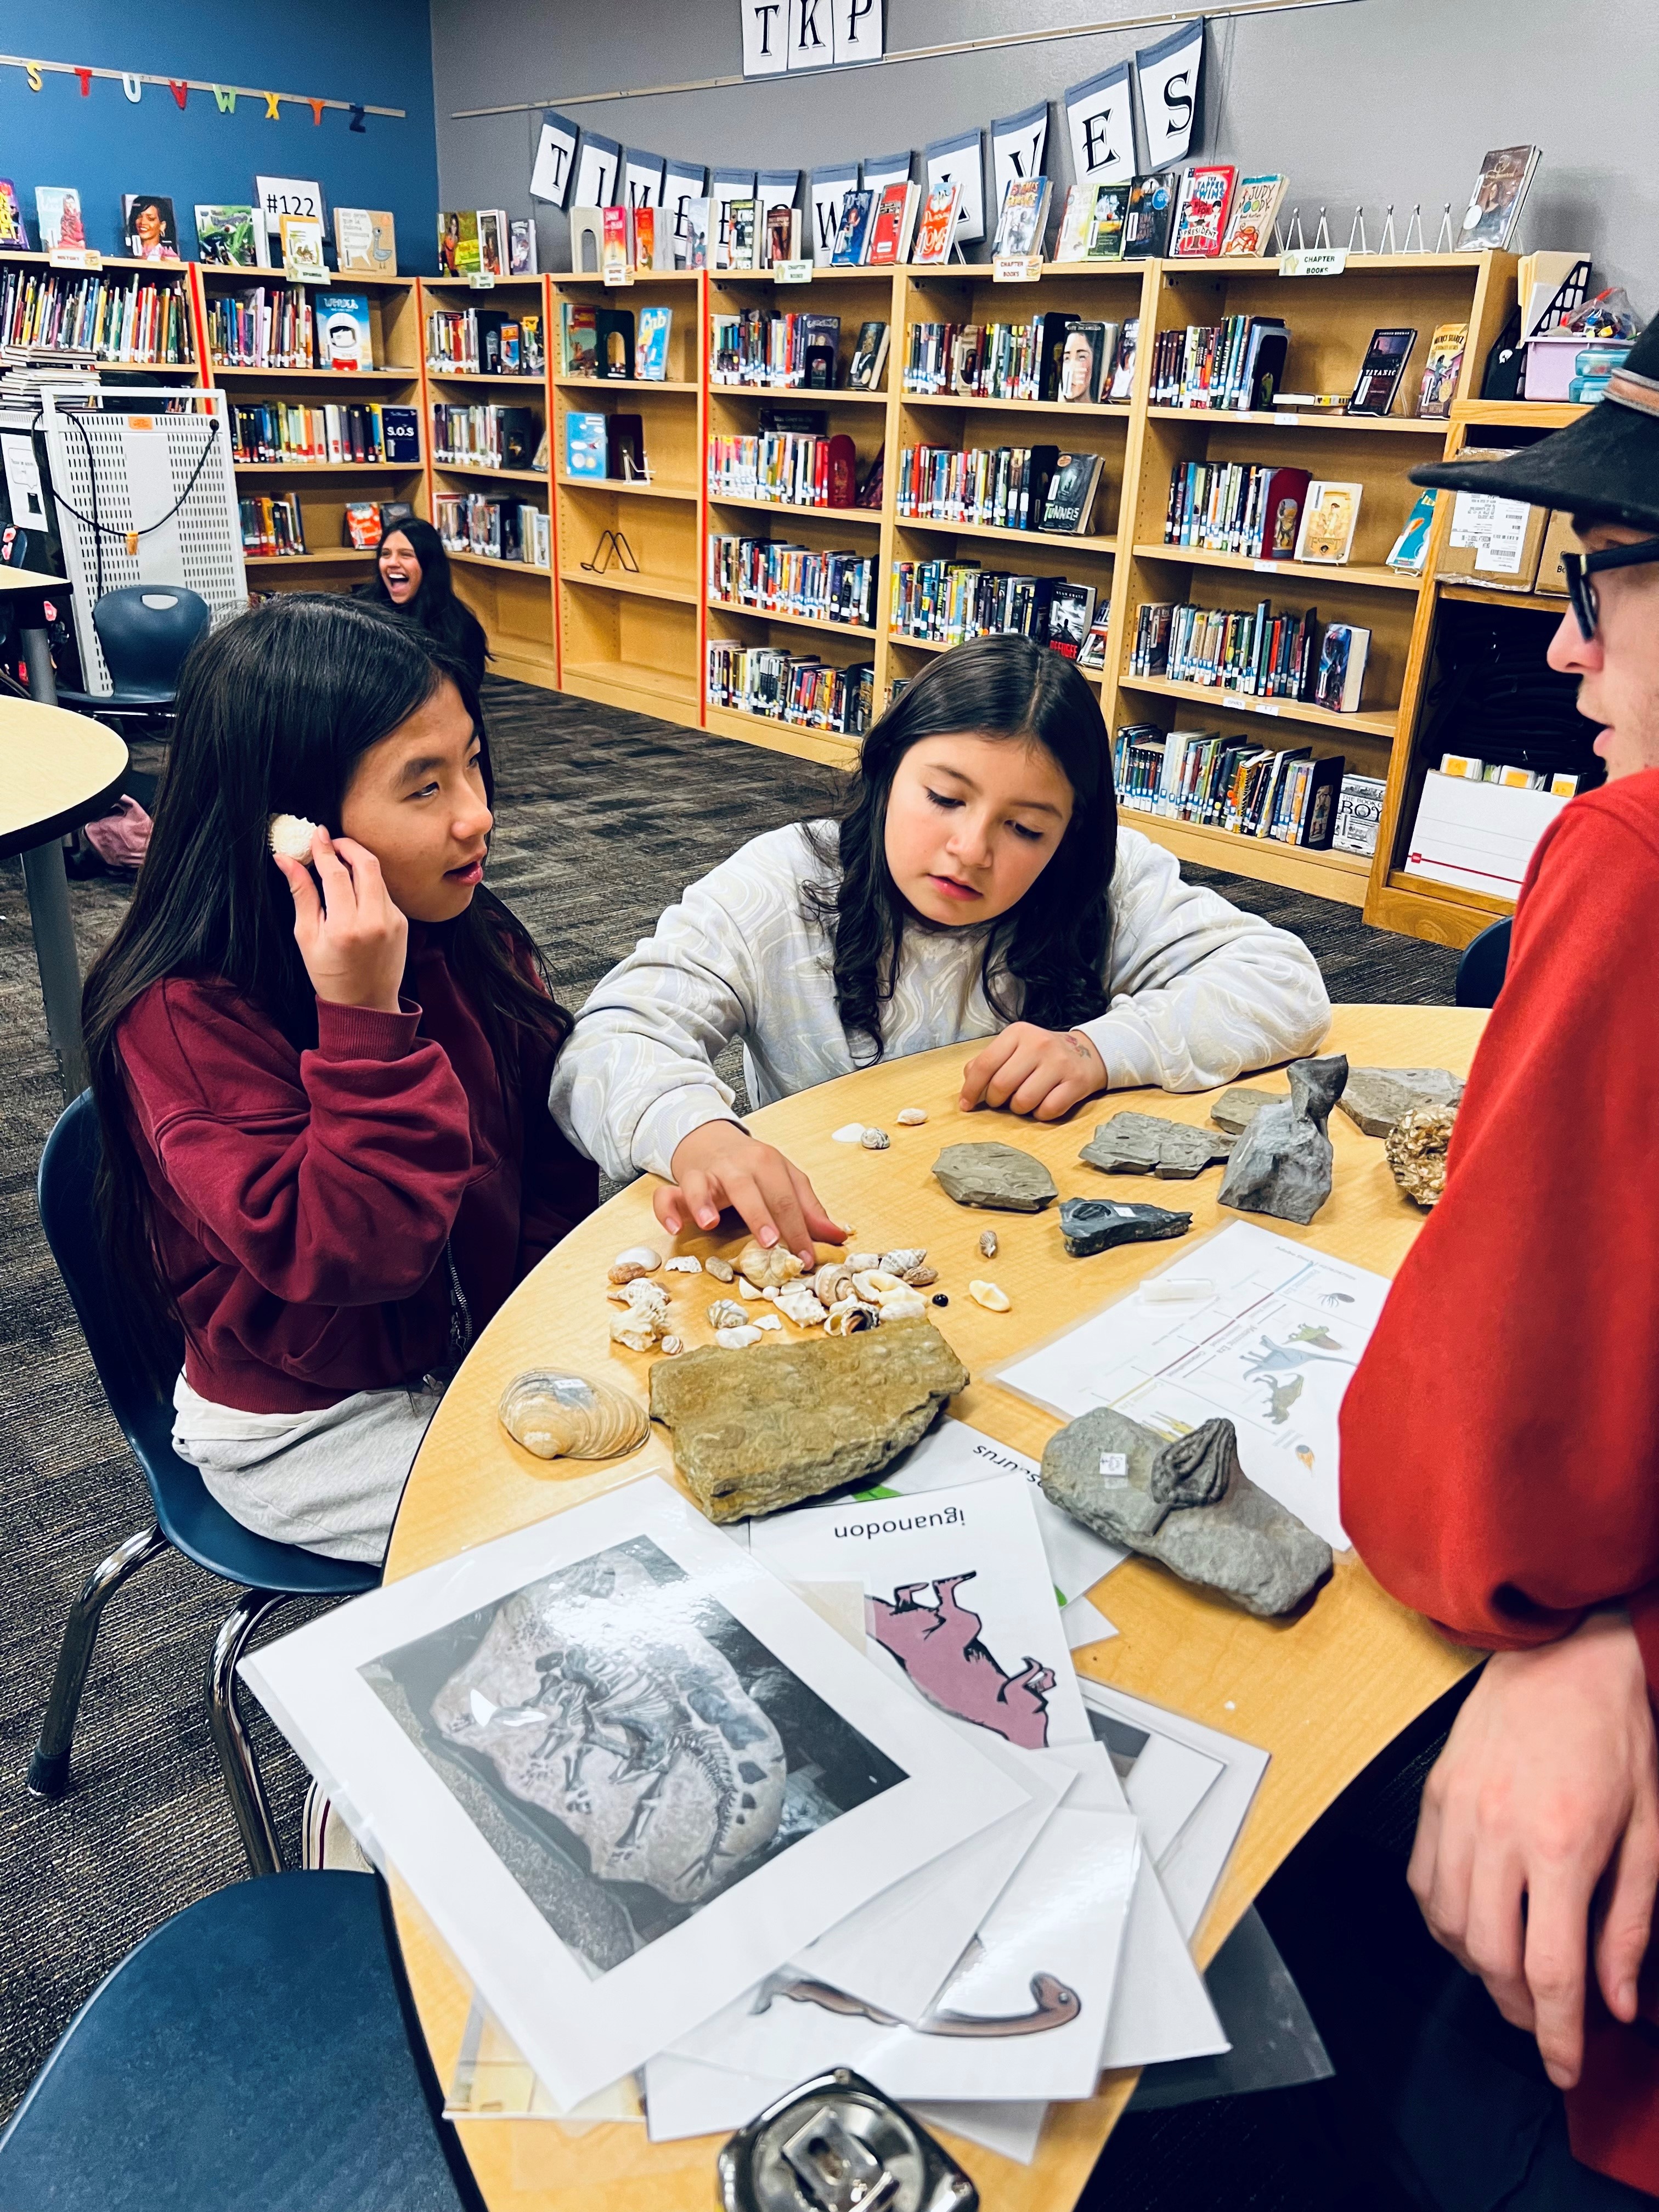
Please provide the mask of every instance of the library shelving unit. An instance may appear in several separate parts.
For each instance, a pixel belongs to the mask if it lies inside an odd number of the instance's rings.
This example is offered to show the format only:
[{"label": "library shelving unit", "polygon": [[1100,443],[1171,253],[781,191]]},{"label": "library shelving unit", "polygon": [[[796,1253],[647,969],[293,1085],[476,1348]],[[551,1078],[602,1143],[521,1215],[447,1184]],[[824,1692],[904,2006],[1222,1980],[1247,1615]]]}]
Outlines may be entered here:
[{"label": "library shelving unit", "polygon": [[[548,469],[493,470],[438,459],[432,409],[437,404],[528,405],[544,430],[548,423],[556,331],[550,331],[547,277],[538,275],[498,278],[485,290],[466,277],[421,279],[419,358],[424,365],[423,441],[428,457],[429,512],[435,520],[439,496],[474,492],[533,505],[552,515]],[[553,603],[558,556],[555,547],[551,569],[467,550],[450,550],[456,592],[476,613],[489,639],[492,672],[547,688],[558,688],[560,671]],[[434,312],[458,313],[469,308],[541,315],[545,368],[511,374],[465,372],[435,362],[427,346],[428,318]]]},{"label": "library shelving unit", "polygon": [[133,374],[149,381],[160,378],[195,384],[200,374],[200,349],[191,288],[191,264],[105,257],[98,272],[53,267],[47,253],[8,252],[0,256],[0,343],[36,343],[44,295],[63,294],[93,281],[109,292],[131,297],[150,289],[177,300],[174,359],[167,358],[167,343],[124,344],[98,350],[99,374]]},{"label": "library shelving unit", "polygon": [[[703,272],[638,270],[628,286],[607,287],[598,275],[565,272],[550,278],[548,322],[556,505],[555,554],[556,611],[562,689],[576,695],[694,726],[702,726],[704,633],[701,585],[703,554],[707,294]],[[664,380],[564,376],[561,311],[566,306],[623,307],[636,317],[644,307],[668,308],[672,315]],[[567,419],[572,412],[640,415],[647,482],[571,478],[567,471]],[[616,537],[625,539],[635,565],[631,568],[611,550]]]},{"label": "library shelving unit", "polygon": [[[301,288],[313,298],[319,292],[356,292],[368,298],[374,368],[347,372],[325,367],[236,367],[215,359],[210,339],[210,308],[214,299],[260,287],[277,296],[292,289],[280,270],[189,264],[203,384],[224,388],[230,406],[276,404],[312,407],[370,401],[409,405],[422,415],[418,279],[348,270]],[[344,544],[343,508],[353,501],[404,500],[425,513],[424,458],[408,462],[236,462],[235,477],[240,497],[296,495],[307,550],[303,555],[245,553],[250,589],[347,590],[367,576],[376,556]]]}]

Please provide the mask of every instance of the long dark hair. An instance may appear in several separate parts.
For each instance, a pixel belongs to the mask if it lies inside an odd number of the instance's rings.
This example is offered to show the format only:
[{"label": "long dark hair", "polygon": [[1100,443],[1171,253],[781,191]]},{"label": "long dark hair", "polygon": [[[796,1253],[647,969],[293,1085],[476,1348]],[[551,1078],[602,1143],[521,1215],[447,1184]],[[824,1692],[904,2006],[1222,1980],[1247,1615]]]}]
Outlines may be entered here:
[{"label": "long dark hair", "polygon": [[[224,980],[258,1007],[299,1051],[317,1043],[316,995],[295,940],[292,893],[269,855],[269,819],[283,811],[316,821],[339,836],[342,805],[361,757],[425,703],[446,679],[459,692],[478,736],[484,792],[493,805],[493,771],[475,683],[465,663],[420,629],[340,595],[280,594],[201,640],[188,656],[179,678],[175,728],[146,858],[124,919],[89,971],[83,993],[84,1042],[104,1141],[100,1194],[113,1265],[136,1296],[129,1303],[136,1321],[161,1318],[151,1351],[160,1359],[173,1302],[156,1266],[149,1188],[133,1145],[118,1033],[124,1015],[151,985],[173,976]],[[534,980],[549,981],[532,939],[510,910],[482,884],[444,940],[450,965],[487,1034],[506,1099],[513,1098],[522,1045],[532,1036],[561,1045],[572,1019]]]},{"label": "long dark hair", "polygon": [[385,540],[399,533],[407,539],[421,569],[421,585],[412,599],[400,605],[391,599],[381,574],[378,552],[373,575],[359,594],[367,602],[411,620],[481,673],[487,650],[483,630],[477,617],[454,594],[450,563],[441,535],[430,522],[416,516],[393,522],[385,531]]},{"label": "long dark hair", "polygon": [[880,1058],[883,1010],[896,989],[905,926],[920,926],[892,881],[884,853],[885,813],[895,771],[906,752],[922,738],[960,733],[1040,744],[1072,786],[1074,810],[1059,847],[1021,901],[987,930],[981,973],[988,1003],[1003,1021],[1024,1018],[1049,1029],[1067,1030],[1106,1011],[1104,966],[1110,931],[1109,893],[1115,866],[1117,820],[1107,732],[1096,696],[1071,660],[1019,635],[999,635],[968,641],[938,659],[900,695],[867,733],[840,818],[831,830],[806,831],[820,861],[838,872],[833,884],[807,886],[808,912],[832,933],[837,1006],[845,1031],[866,1038]]}]

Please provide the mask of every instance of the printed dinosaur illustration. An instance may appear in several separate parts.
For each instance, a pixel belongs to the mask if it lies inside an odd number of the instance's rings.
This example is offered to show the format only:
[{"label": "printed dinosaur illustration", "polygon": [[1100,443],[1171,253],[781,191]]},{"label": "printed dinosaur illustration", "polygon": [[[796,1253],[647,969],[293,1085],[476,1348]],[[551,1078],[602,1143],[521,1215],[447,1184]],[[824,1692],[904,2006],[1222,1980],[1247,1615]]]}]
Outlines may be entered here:
[{"label": "printed dinosaur illustration", "polygon": [[1283,1425],[1304,1389],[1305,1378],[1298,1370],[1309,1364],[1330,1364],[1352,1367],[1356,1363],[1351,1358],[1332,1359],[1303,1346],[1334,1343],[1321,1328],[1303,1324],[1285,1344],[1277,1344],[1264,1333],[1259,1340],[1264,1350],[1243,1354],[1246,1378],[1261,1380],[1267,1387],[1270,1400],[1265,1418],[1274,1425]]},{"label": "printed dinosaur illustration", "polygon": [[843,2017],[865,2019],[880,2027],[908,2027],[920,2034],[961,2038],[998,2038],[1043,2033],[1068,2025],[1080,2015],[1083,2007],[1076,1992],[1051,1974],[1034,1974],[1030,1984],[1035,2008],[1027,2013],[1005,2016],[981,2016],[941,2011],[911,2023],[821,1982],[789,1974],[775,1975],[763,1984],[752,2009],[757,2014],[767,2010],[775,1997],[781,1996],[802,2002],[810,2002]]},{"label": "printed dinosaur illustration", "polygon": [[[1045,1748],[1048,1739],[1045,1692],[1055,1686],[1054,1674],[1028,1655],[1019,1674],[1006,1674],[981,1639],[981,1617],[957,1602],[955,1592],[975,1575],[969,1573],[897,1587],[890,1601],[879,1597],[866,1598],[866,1627],[930,1700],[952,1714],[995,1732],[1009,1741],[1026,1748]],[[920,1601],[918,1594],[933,1589],[936,1601],[931,1606]]]},{"label": "printed dinosaur illustration", "polygon": [[1290,1340],[1291,1343],[1305,1342],[1327,1351],[1337,1352],[1342,1349],[1340,1340],[1332,1336],[1322,1324],[1310,1324],[1304,1323],[1293,1331]]},{"label": "printed dinosaur illustration", "polygon": [[1299,1372],[1281,1382],[1275,1382],[1271,1375],[1262,1375],[1261,1378],[1268,1386],[1269,1400],[1266,1419],[1274,1425],[1282,1425],[1287,1420],[1291,1409],[1303,1393],[1305,1379]]}]

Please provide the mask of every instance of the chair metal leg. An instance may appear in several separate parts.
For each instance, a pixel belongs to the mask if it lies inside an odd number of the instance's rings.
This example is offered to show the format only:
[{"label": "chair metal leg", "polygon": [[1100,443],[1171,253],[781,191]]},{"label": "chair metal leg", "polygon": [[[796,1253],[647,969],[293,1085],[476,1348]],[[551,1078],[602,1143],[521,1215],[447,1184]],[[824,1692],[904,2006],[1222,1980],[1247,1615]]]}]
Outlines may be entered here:
[{"label": "chair metal leg", "polygon": [[287,1599],[284,1595],[249,1589],[223,1624],[215,1642],[208,1668],[207,1698],[210,1724],[223,1781],[252,1876],[282,1872],[283,1863],[268,1802],[238,1705],[235,1686],[235,1667],[254,1628]]},{"label": "chair metal leg", "polygon": [[46,1799],[59,1799],[67,1790],[74,1728],[104,1606],[120,1585],[167,1544],[158,1528],[151,1527],[137,1532],[98,1565],[70,1612],[40,1737],[28,1767],[27,1787],[32,1795]]}]

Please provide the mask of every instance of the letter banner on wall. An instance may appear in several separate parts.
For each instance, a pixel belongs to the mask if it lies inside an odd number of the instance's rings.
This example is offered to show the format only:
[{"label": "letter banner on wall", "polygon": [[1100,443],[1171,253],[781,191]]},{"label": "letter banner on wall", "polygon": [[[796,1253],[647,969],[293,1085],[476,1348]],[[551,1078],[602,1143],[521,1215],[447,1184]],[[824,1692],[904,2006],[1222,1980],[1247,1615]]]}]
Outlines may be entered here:
[{"label": "letter banner on wall", "polygon": [[956,183],[961,187],[961,214],[956,234],[957,243],[967,245],[981,240],[985,235],[985,222],[981,131],[974,131],[928,144],[924,150],[927,185],[928,191],[943,184]]},{"label": "letter banner on wall", "polygon": [[1198,102],[1206,26],[1200,18],[1151,47],[1136,51],[1136,59],[1149,171],[1158,171],[1185,160],[1190,151]]},{"label": "letter banner on wall", "polygon": [[830,0],[786,0],[787,16],[787,69],[791,72],[817,70],[834,65],[834,27]]},{"label": "letter banner on wall", "polygon": [[808,181],[812,259],[818,267],[830,264],[845,197],[858,186],[858,163],[854,161],[813,170]]},{"label": "letter banner on wall", "polygon": [[706,169],[704,165],[671,159],[666,162],[661,204],[678,252],[682,248],[689,248],[690,234],[689,204],[705,196]]},{"label": "letter banner on wall", "polygon": [[622,150],[618,143],[584,132],[577,162],[573,204],[585,208],[616,204]]},{"label": "letter banner on wall", "polygon": [[660,205],[665,165],[665,157],[630,147],[626,149],[623,164],[625,184],[623,204],[636,208]]},{"label": "letter banner on wall", "polygon": [[880,59],[884,51],[884,0],[741,0],[744,76],[750,77],[848,65]]},{"label": "letter banner on wall", "polygon": [[994,120],[991,126],[994,183],[999,217],[1009,184],[1042,173],[1049,112],[1045,100],[1012,117]]},{"label": "letter banner on wall", "polygon": [[743,74],[745,78],[782,73],[787,69],[788,27],[786,10],[787,0],[742,0]]},{"label": "letter banner on wall", "polygon": [[1096,184],[1132,181],[1135,174],[1134,126],[1129,63],[1123,62],[1077,85],[1067,88],[1063,95],[1071,144],[1074,179],[1079,183]]},{"label": "letter banner on wall", "polygon": [[864,187],[878,195],[890,185],[910,182],[913,155],[907,151],[864,161],[862,180]]},{"label": "letter banner on wall", "polygon": [[544,112],[530,185],[532,196],[558,207],[565,206],[574,169],[579,132],[577,125],[553,110]]},{"label": "letter banner on wall", "polygon": [[708,247],[710,266],[729,266],[729,262],[715,262],[716,248],[725,249],[729,246],[731,232],[730,206],[734,200],[753,200],[756,191],[757,174],[755,171],[716,167],[712,173],[708,231]]}]

